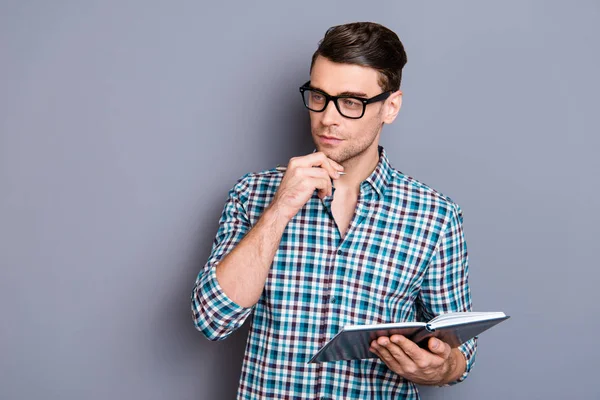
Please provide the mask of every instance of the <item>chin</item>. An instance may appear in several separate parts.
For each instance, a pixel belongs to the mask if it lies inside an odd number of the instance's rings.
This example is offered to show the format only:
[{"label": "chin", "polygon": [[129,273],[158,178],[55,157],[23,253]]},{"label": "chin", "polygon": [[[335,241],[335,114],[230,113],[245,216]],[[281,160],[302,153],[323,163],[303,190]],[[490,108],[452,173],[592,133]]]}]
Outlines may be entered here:
[{"label": "chin", "polygon": [[323,153],[330,159],[334,161],[339,164],[342,164],[349,160],[349,159],[353,157],[350,157],[342,151],[331,151],[323,150]]},{"label": "chin", "polygon": [[324,148],[318,145],[315,145],[317,153],[318,152],[322,152],[325,156],[338,163],[340,163],[340,152],[338,151],[333,151],[332,149],[328,148]]}]

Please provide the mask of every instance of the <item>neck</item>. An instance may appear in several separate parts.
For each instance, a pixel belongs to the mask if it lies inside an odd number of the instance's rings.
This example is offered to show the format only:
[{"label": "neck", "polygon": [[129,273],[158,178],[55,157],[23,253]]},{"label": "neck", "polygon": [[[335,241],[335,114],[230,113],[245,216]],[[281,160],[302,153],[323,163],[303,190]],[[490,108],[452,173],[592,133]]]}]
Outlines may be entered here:
[{"label": "neck", "polygon": [[336,182],[336,190],[351,191],[358,193],[360,189],[360,184],[374,171],[378,164],[380,156],[377,145],[370,147],[363,153],[358,156],[341,163],[344,167],[345,175],[341,176]]}]

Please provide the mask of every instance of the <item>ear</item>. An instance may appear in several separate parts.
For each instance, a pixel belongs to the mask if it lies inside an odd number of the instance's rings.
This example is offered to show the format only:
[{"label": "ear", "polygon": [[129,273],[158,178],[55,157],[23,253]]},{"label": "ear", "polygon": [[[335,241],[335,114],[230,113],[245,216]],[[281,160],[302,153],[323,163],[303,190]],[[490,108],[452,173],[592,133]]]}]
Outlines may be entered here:
[{"label": "ear", "polygon": [[386,103],[384,112],[383,121],[386,124],[390,124],[396,119],[397,115],[400,110],[402,103],[402,93],[399,89],[398,91],[394,92],[386,99]]}]

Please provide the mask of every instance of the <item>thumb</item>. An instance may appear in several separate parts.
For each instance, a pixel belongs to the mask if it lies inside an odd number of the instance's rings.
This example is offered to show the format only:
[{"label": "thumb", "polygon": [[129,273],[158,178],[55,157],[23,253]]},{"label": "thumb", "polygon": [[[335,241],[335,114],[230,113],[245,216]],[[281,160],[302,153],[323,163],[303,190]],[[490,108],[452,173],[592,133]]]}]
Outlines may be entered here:
[{"label": "thumb", "polygon": [[330,159],[328,159],[330,164],[331,165],[338,171],[343,171],[344,169],[344,167],[340,164]]},{"label": "thumb", "polygon": [[451,350],[450,346],[446,343],[434,337],[433,337],[429,339],[428,346],[431,352],[443,358],[448,358],[451,351]]}]

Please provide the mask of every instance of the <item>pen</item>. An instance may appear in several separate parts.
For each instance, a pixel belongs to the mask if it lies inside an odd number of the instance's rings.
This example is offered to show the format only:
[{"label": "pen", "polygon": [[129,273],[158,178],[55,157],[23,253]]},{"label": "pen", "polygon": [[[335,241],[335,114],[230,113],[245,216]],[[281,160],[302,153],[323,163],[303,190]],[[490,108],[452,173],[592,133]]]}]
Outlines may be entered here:
[{"label": "pen", "polygon": [[[278,171],[283,172],[284,172],[288,169],[287,168],[286,166],[277,165],[275,169]],[[343,172],[338,172],[340,176],[341,175],[345,175],[347,173]]]}]

